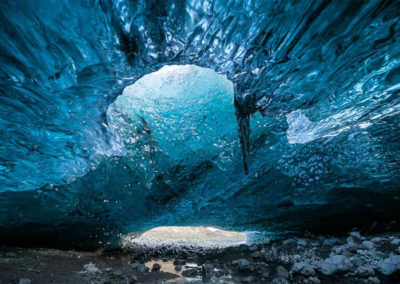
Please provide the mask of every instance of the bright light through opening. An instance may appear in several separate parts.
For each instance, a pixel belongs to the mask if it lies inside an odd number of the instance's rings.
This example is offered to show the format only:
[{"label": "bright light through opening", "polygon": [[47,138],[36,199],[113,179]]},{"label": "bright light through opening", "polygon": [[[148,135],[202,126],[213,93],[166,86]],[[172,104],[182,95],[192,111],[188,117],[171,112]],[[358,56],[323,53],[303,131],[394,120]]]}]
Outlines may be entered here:
[{"label": "bright light through opening", "polygon": [[123,237],[123,247],[129,247],[133,245],[144,245],[154,247],[165,245],[201,247],[225,247],[236,246],[245,243],[247,238],[245,232],[226,231],[211,227],[197,226],[199,227],[187,226],[164,226],[151,229],[145,232],[138,237],[131,235]]}]

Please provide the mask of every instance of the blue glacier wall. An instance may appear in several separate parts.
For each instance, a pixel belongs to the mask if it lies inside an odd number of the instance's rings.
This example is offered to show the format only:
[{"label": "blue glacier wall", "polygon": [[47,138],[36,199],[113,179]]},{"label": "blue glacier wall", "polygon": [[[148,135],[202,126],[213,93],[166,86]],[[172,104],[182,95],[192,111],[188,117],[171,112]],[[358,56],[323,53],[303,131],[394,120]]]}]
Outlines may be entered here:
[{"label": "blue glacier wall", "polygon": [[[161,225],[210,225],[239,230],[257,230],[279,233],[312,231],[333,233],[349,228],[399,220],[400,176],[400,1],[151,1],[88,1],[10,1],[0,1],[0,233],[2,241],[71,243],[104,242],[126,232],[138,231]],[[199,156],[189,155],[184,163],[180,157],[173,167],[166,167],[164,158],[155,156],[150,167],[143,170],[138,161],[149,161],[147,154],[136,149],[136,160],[122,151],[107,113],[126,87],[135,83],[138,79],[167,65],[184,65],[189,64],[209,68],[227,77],[233,83],[234,101],[231,112],[236,112],[239,132],[232,137],[229,152]],[[248,174],[243,169],[242,149],[245,155]],[[209,134],[204,134],[203,141],[209,141]],[[219,109],[210,101],[210,109]]]}]

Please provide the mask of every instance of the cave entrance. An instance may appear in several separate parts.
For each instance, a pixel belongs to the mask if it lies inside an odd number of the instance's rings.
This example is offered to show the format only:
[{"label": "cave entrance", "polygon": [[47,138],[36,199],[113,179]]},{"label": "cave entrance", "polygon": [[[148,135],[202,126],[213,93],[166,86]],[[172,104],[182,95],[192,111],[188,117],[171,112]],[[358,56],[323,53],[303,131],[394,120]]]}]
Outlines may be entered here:
[{"label": "cave entrance", "polygon": [[[246,242],[246,233],[227,231],[205,226],[196,227],[184,226],[165,226],[165,220],[175,220],[174,224],[185,225],[183,216],[194,215],[198,208],[185,207],[185,211],[165,209],[169,207],[168,201],[169,196],[166,188],[185,188],[185,194],[173,193],[174,202],[179,206],[179,202],[186,203],[194,196],[189,193],[200,192],[192,183],[173,178],[179,168],[179,176],[190,175],[198,169],[199,165],[212,164],[208,169],[229,167],[238,161],[237,121],[235,116],[233,83],[224,75],[218,74],[214,70],[193,65],[166,65],[157,71],[147,74],[123,90],[122,94],[109,107],[107,114],[110,129],[115,132],[118,146],[122,146],[140,175],[140,184],[145,185],[148,190],[140,191],[145,201],[139,202],[134,206],[143,207],[151,201],[165,215],[157,220],[150,220],[156,227],[145,232],[139,236],[132,234],[123,238],[125,245],[140,244],[151,246],[166,244],[201,246],[228,246]],[[206,204],[211,196],[203,190],[201,196],[195,194],[196,198],[203,199]],[[152,195],[151,200],[145,198],[147,193]],[[178,184],[168,182],[176,179]],[[157,195],[164,196],[168,198],[157,198]],[[198,218],[204,221],[204,215]],[[140,199],[138,194],[135,201]]]}]

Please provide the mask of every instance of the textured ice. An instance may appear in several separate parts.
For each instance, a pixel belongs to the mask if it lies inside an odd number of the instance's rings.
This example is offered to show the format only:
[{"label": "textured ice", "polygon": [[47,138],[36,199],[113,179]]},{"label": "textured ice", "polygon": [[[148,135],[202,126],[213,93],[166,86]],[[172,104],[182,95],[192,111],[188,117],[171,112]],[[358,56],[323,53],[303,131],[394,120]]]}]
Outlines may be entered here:
[{"label": "textured ice", "polygon": [[[89,235],[96,240],[162,225],[210,225],[231,229],[256,229],[281,233],[313,229],[363,226],[362,222],[398,218],[398,203],[400,184],[400,86],[399,1],[151,1],[6,1],[0,1],[0,217],[1,238],[16,240],[26,234],[39,241],[38,235],[52,232],[52,240],[71,242],[72,237],[85,241]],[[157,70],[170,70],[172,65],[207,67],[203,79],[180,84],[172,79],[160,89],[174,89],[173,113],[150,105],[148,94],[138,103],[156,112],[148,112],[127,103],[140,98],[127,94],[128,90]],[[177,88],[191,88],[189,94],[198,97],[217,86],[222,93],[202,104],[192,104],[190,96],[178,95]],[[209,111],[218,120],[206,119],[213,129],[203,128],[204,123],[190,117]],[[248,176],[243,169],[242,152],[247,158]],[[124,117],[113,113],[132,106]],[[153,136],[146,136],[146,125],[136,114],[142,116]],[[170,125],[163,119],[172,114],[176,115]],[[184,99],[185,111],[180,108],[176,98]],[[166,104],[167,92],[156,97]],[[131,127],[126,127],[127,118],[132,119]],[[184,130],[178,131],[179,123],[185,124]],[[143,132],[128,135],[142,127]],[[164,118],[151,120],[153,114]]]}]

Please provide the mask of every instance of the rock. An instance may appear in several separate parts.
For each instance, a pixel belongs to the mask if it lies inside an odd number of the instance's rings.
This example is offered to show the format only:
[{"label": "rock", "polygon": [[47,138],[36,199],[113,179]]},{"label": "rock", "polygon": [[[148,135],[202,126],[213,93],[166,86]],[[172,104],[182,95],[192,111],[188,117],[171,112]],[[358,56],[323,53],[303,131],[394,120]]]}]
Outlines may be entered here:
[{"label": "rock", "polygon": [[255,244],[254,244],[250,246],[249,249],[252,253],[253,252],[257,250],[258,248],[259,247]]},{"label": "rock", "polygon": [[27,278],[20,278],[18,284],[31,284],[31,280]]},{"label": "rock", "polygon": [[214,275],[217,277],[221,277],[225,275],[225,272],[222,270],[219,270],[215,271]]},{"label": "rock", "polygon": [[289,278],[289,273],[283,266],[279,266],[276,268],[277,276],[278,278],[282,278],[287,279]]},{"label": "rock", "polygon": [[272,280],[271,284],[289,284],[291,283],[287,280],[283,278],[276,278]]},{"label": "rock", "polygon": [[260,259],[264,257],[264,256],[260,251],[256,251],[251,254],[251,258],[258,259]]},{"label": "rock", "polygon": [[349,235],[354,238],[358,240],[363,240],[365,239],[359,232],[353,231],[355,232],[351,232]]},{"label": "rock", "polygon": [[251,262],[249,260],[245,259],[239,259],[238,264],[238,266],[239,270],[243,271],[250,270]]},{"label": "rock", "polygon": [[249,276],[241,278],[242,283],[254,283],[256,279],[254,276]]},{"label": "rock", "polygon": [[380,280],[376,277],[370,277],[368,278],[366,283],[375,284],[380,284]]},{"label": "rock", "polygon": [[304,276],[311,276],[315,275],[315,271],[313,267],[308,263],[304,262],[299,262],[294,264],[291,270],[293,274],[300,274]]},{"label": "rock", "polygon": [[359,276],[362,277],[374,276],[375,274],[375,272],[372,266],[366,265],[368,266],[361,266],[357,269],[355,273]]},{"label": "rock", "polygon": [[214,268],[212,264],[203,264],[202,269],[202,271],[203,277],[207,278],[211,278],[213,276],[214,272]]},{"label": "rock", "polygon": [[138,282],[138,280],[136,276],[134,275],[132,275],[130,279],[130,280],[129,284],[133,284]]},{"label": "rock", "polygon": [[396,272],[400,271],[400,255],[391,255],[390,257],[385,259],[380,263],[379,270],[385,275],[390,275]]},{"label": "rock", "polygon": [[363,241],[361,245],[362,245],[362,247],[368,250],[372,250],[374,247],[374,243],[370,241]]},{"label": "rock", "polygon": [[160,271],[161,267],[161,265],[157,263],[154,263],[152,267],[152,271]]},{"label": "rock", "polygon": [[338,273],[344,273],[351,270],[353,268],[352,264],[345,256],[341,255],[334,255],[320,262],[319,267],[321,271],[324,275],[330,275]]},{"label": "rock", "polygon": [[397,246],[400,245],[400,239],[395,239],[391,241],[390,244]]},{"label": "rock", "polygon": [[143,264],[139,263],[134,263],[130,265],[132,266],[131,267],[136,270],[143,273],[144,272],[150,271],[148,270],[150,269]]},{"label": "rock", "polygon": [[186,277],[193,278],[199,275],[199,271],[197,269],[191,268],[186,270],[185,269],[182,273],[182,276]]},{"label": "rock", "polygon": [[177,271],[181,271],[182,269],[182,265],[179,264],[175,266],[175,270]]}]

